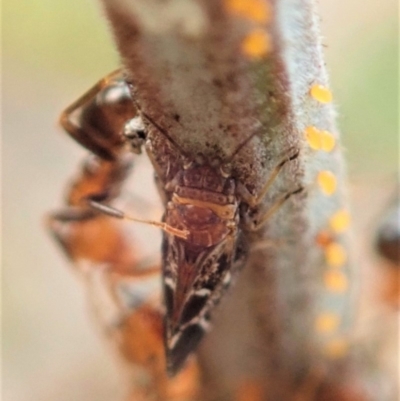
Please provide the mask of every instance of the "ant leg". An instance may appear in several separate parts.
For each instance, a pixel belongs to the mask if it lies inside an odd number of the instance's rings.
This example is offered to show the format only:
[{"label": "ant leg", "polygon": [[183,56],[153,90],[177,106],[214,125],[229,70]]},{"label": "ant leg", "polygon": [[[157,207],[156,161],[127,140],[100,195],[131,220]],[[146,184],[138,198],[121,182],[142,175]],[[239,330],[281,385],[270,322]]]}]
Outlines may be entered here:
[{"label": "ant leg", "polygon": [[139,394],[144,394],[143,401],[156,400],[176,401],[175,396],[167,397],[178,388],[185,392],[181,399],[194,399],[198,388],[198,369],[196,360],[192,359],[185,367],[181,373],[172,379],[167,378],[163,334],[163,319],[161,305],[161,295],[160,266],[143,264],[136,241],[120,221],[95,212],[86,206],[86,197],[94,192],[101,193],[108,193],[110,201],[118,197],[121,185],[129,170],[131,160],[120,160],[114,164],[91,157],[86,160],[80,173],[68,188],[65,207],[59,211],[48,216],[47,221],[48,228],[83,278],[92,311],[99,325],[134,372],[141,371],[145,376],[141,375],[139,380],[132,379],[135,387],[131,400],[139,400]]},{"label": "ant leg", "polygon": [[121,71],[117,70],[100,81],[77,100],[64,110],[60,117],[59,122],[64,129],[71,137],[85,148],[101,158],[106,160],[113,161],[118,155],[126,140],[129,136],[131,130],[128,125],[127,138],[123,137],[124,126],[127,122],[137,116],[137,110],[132,100],[129,88],[125,81]]},{"label": "ant leg", "polygon": [[132,157],[126,155],[113,162],[109,162],[99,159],[92,158],[86,161],[82,170],[82,179],[75,182],[70,192],[68,201],[69,205],[81,207],[77,210],[71,209],[68,216],[61,217],[67,220],[74,220],[84,218],[94,212],[99,212],[110,217],[138,222],[153,225],[173,235],[186,239],[189,234],[188,231],[175,228],[165,223],[135,218],[113,207],[106,204],[116,198],[120,193],[122,185],[130,171],[132,167]]},{"label": "ant leg", "polygon": [[129,249],[126,244],[127,238],[121,237],[122,233],[116,235],[118,225],[116,220],[110,219],[95,212],[87,206],[87,197],[96,194],[107,194],[107,200],[112,201],[120,195],[122,186],[132,167],[132,157],[121,158],[113,164],[90,155],[84,162],[78,175],[73,181],[69,188],[65,198],[66,207],[59,211],[48,216],[47,223],[48,227],[67,255],[74,262],[81,258],[90,260],[93,262],[116,263],[115,258],[120,257],[125,260],[132,259],[130,254],[123,256],[122,252],[115,252],[119,246]]}]

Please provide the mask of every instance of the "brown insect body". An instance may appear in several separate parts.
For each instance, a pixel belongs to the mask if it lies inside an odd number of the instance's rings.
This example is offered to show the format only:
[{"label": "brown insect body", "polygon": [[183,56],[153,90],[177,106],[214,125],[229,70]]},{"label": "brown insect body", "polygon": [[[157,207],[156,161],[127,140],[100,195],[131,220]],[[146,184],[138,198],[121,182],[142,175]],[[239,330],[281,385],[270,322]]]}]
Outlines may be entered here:
[{"label": "brown insect body", "polygon": [[238,239],[238,225],[239,221],[238,204],[235,194],[235,184],[233,178],[225,178],[215,169],[206,164],[192,166],[178,173],[172,184],[173,190],[170,202],[168,202],[164,220],[169,225],[188,232],[188,237],[184,239],[165,233],[163,243],[163,269],[165,302],[167,310],[166,329],[166,345],[169,371],[174,374],[181,366],[187,356],[196,346],[208,329],[211,310],[218,302],[231,280],[233,260]]},{"label": "brown insect body", "polygon": [[217,174],[213,169],[206,165],[187,169],[177,175],[177,185],[175,186],[171,202],[168,203],[168,210],[166,216],[166,222],[172,226],[189,231],[189,235],[186,242],[194,246],[205,247],[215,245],[228,236],[231,232],[234,226],[238,224],[237,206],[237,202],[234,195],[235,185],[233,179],[227,179]]}]

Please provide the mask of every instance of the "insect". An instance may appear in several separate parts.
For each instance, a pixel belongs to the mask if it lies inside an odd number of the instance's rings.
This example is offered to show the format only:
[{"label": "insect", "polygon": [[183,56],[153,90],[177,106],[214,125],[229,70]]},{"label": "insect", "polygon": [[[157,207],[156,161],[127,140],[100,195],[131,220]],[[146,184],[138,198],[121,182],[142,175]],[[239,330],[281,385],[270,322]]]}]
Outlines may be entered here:
[{"label": "insect", "polygon": [[375,246],[383,261],[381,270],[381,274],[383,278],[381,294],[383,299],[386,304],[398,310],[400,307],[400,251],[400,207],[399,198],[396,196],[389,206],[388,209],[379,225],[375,241]]},{"label": "insect", "polygon": [[390,262],[396,265],[400,265],[400,204],[398,199],[395,200],[384,217],[379,228],[376,240],[376,246],[379,253]]},{"label": "insect", "polygon": [[287,199],[303,190],[299,188],[280,197],[266,210],[262,203],[264,197],[285,164],[296,159],[300,152],[291,150],[274,169],[258,194],[253,194],[235,176],[230,167],[232,161],[253,138],[254,134],[250,135],[224,160],[207,158],[202,154],[188,155],[172,140],[167,131],[150,116],[143,112],[136,100],[131,97],[132,89],[119,70],[106,77],[64,111],[61,117],[61,124],[70,136],[102,160],[107,161],[111,169],[122,164],[130,153],[141,153],[141,148],[145,148],[155,170],[155,180],[166,210],[161,222],[145,221],[132,217],[109,205],[117,195],[122,178],[124,169],[115,168],[115,174],[110,174],[101,187],[94,187],[79,199],[79,205],[89,213],[101,213],[118,218],[148,223],[161,228],[164,232],[162,246],[162,275],[165,310],[164,336],[168,373],[173,376],[181,369],[189,354],[195,349],[209,328],[212,311],[245,262],[249,247],[245,233],[259,230],[273,213],[280,208]]},{"label": "insect", "polygon": [[195,398],[198,391],[198,366],[194,357],[190,358],[181,372],[172,379],[168,378],[166,371],[163,341],[163,315],[161,305],[160,265],[144,264],[140,258],[135,238],[128,234],[123,222],[90,209],[86,205],[85,198],[94,192],[107,191],[111,199],[119,194],[122,183],[132,167],[132,158],[128,157],[111,163],[94,156],[86,159],[78,175],[68,189],[66,207],[48,216],[48,227],[68,258],[72,261],[84,283],[93,313],[100,327],[130,367],[141,373],[132,379],[133,387],[130,391],[129,400],[142,401],[149,400],[184,401]]}]

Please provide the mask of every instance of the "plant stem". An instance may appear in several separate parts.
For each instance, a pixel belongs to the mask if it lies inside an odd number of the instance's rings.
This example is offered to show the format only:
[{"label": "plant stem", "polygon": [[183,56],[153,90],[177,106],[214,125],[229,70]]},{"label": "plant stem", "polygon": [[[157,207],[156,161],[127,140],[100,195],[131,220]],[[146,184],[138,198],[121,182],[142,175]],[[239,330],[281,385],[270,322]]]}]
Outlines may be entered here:
[{"label": "plant stem", "polygon": [[[231,161],[234,178],[253,193],[259,193],[273,170],[291,152],[300,151],[300,157],[287,164],[278,175],[260,207],[268,207],[285,194],[304,187],[303,193],[291,197],[268,221],[264,229],[245,236],[252,250],[249,259],[234,288],[224,300],[214,321],[216,325],[200,349],[204,380],[204,399],[229,400],[247,383],[258,382],[271,400],[291,400],[309,390],[309,399],[345,377],[350,382],[351,359],[349,353],[351,342],[348,335],[353,323],[352,260],[347,225],[338,227],[336,216],[341,210],[347,217],[346,183],[338,131],[335,125],[335,113],[330,98],[316,13],[312,0],[224,0],[102,0],[126,71],[134,86],[134,94],[141,109],[162,127],[181,151],[191,159],[202,153],[208,160],[219,159]],[[155,154],[165,146],[165,139],[158,139],[155,127],[149,127]],[[348,400],[358,382],[353,382],[340,397]],[[252,139],[231,159],[236,149],[253,134]],[[305,137],[310,130],[314,132],[317,144]],[[320,242],[324,234],[328,240]]]}]

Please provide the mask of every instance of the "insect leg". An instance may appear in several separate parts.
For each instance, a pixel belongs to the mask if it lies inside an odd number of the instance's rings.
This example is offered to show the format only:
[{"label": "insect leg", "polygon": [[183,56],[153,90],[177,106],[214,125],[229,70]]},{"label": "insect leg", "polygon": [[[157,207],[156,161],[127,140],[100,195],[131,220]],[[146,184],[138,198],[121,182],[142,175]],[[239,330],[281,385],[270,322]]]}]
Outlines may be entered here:
[{"label": "insect leg", "polygon": [[[114,249],[122,238],[116,237],[113,240],[113,244],[105,244],[105,239],[109,238],[105,232],[110,229],[115,231],[110,220],[95,212],[87,206],[87,198],[99,193],[106,194],[107,199],[111,201],[120,195],[122,185],[132,168],[132,157],[121,158],[112,163],[90,155],[84,162],[78,175],[69,187],[65,200],[67,207],[59,211],[48,216],[48,225],[50,230],[61,245],[69,258],[76,259],[80,253],[88,255],[93,251],[92,259],[102,261],[107,259],[104,254],[107,248]],[[87,235],[91,242],[98,243],[92,236],[99,237],[99,242],[98,246],[91,247],[85,245],[85,241],[81,242],[74,239],[69,230],[72,226],[74,232],[75,224],[88,230]],[[105,229],[104,238],[98,235],[93,227],[93,222],[100,227],[105,223]],[[99,250],[100,254],[97,258],[95,253]],[[84,238],[84,234],[78,236]]]},{"label": "insect leg", "polygon": [[258,231],[268,220],[290,197],[303,191],[302,187],[299,188],[286,194],[277,200],[266,210],[256,210],[257,206],[261,203],[265,195],[271,187],[279,173],[285,165],[288,162],[296,159],[299,155],[299,151],[295,151],[286,157],[276,166],[258,194],[254,195],[249,192],[245,186],[240,183],[238,185],[238,192],[240,196],[250,207],[250,213],[244,215],[243,218],[245,228],[249,231]]},{"label": "insect leg", "polygon": [[181,401],[195,398],[198,384],[198,370],[196,362],[193,358],[181,373],[173,379],[167,378],[163,336],[163,324],[162,320],[160,266],[143,266],[135,240],[121,221],[95,212],[86,205],[87,196],[93,193],[107,193],[110,200],[119,196],[121,186],[131,166],[131,159],[118,159],[114,164],[91,157],[86,160],[81,171],[68,190],[64,209],[50,215],[47,220],[48,228],[68,257],[74,264],[83,279],[94,314],[98,322],[129,366],[134,368],[134,373],[141,372],[139,379],[133,382],[135,386],[130,395],[130,399],[137,401]]},{"label": "insect leg", "polygon": [[250,193],[246,187],[242,184],[238,182],[238,192],[240,196],[249,206],[253,208],[260,204],[265,195],[271,187],[279,173],[287,162],[294,160],[299,156],[299,151],[296,151],[286,157],[276,166],[258,194],[254,195]]},{"label": "insect leg", "polygon": [[304,190],[301,186],[300,188],[286,194],[282,197],[277,200],[266,210],[262,210],[256,213],[252,216],[245,216],[244,219],[245,226],[248,231],[258,231],[268,220],[275,212],[279,210],[282,205],[292,196],[300,193]]}]

